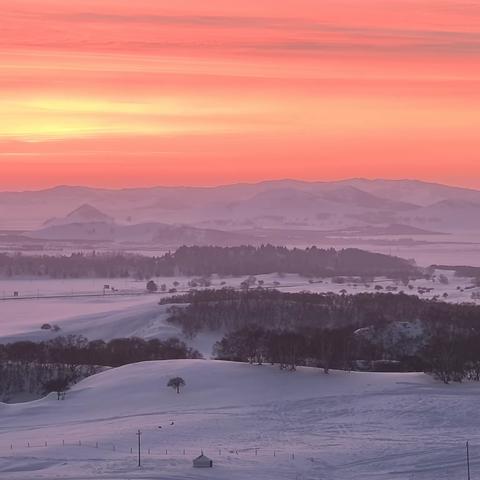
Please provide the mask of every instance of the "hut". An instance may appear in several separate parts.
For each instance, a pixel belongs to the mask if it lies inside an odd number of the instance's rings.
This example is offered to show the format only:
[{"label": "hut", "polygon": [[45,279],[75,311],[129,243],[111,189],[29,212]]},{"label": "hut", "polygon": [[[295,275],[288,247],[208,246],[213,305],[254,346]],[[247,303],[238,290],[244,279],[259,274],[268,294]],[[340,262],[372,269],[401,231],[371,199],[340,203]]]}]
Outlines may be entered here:
[{"label": "hut", "polygon": [[202,453],[201,455],[193,460],[193,467],[198,468],[212,468],[213,466],[213,461]]}]

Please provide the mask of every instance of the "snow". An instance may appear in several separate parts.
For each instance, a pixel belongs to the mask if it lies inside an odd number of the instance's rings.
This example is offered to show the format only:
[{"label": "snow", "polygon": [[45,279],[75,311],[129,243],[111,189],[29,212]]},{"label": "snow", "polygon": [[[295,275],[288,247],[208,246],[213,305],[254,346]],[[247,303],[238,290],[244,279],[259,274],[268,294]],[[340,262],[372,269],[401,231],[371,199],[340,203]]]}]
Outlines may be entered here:
[{"label": "snow", "polygon": [[[413,280],[409,282],[414,288],[413,292],[400,282],[383,277],[376,277],[374,282],[365,283],[350,281],[343,283],[335,283],[332,278],[314,279],[309,279],[296,274],[279,274],[275,273],[255,276],[258,281],[263,281],[262,286],[268,288],[277,288],[283,291],[290,291],[331,292],[338,293],[345,289],[349,293],[370,292],[375,291],[375,285],[380,285],[384,287],[397,287],[397,291],[403,291],[407,293],[416,293],[418,288],[434,288],[430,291],[421,296],[427,298],[448,293],[450,298],[445,301],[463,302],[471,300],[472,291],[464,288],[472,285],[472,278],[456,277],[453,271],[435,270],[433,280],[423,279]],[[41,279],[37,278],[28,278],[0,279],[0,299],[12,299],[14,291],[18,292],[19,297],[63,297],[94,296],[103,297],[106,302],[116,301],[124,296],[146,294],[146,282],[129,278],[119,279],[97,278],[69,279]],[[166,284],[167,293],[157,292],[161,296],[171,296],[168,290],[175,287],[179,293],[188,292],[191,288],[188,284],[194,277],[177,276],[173,277],[158,277],[153,279],[159,285]],[[214,275],[210,278],[211,284],[210,288],[219,288],[228,287],[239,288],[241,284],[247,277],[243,276],[234,277],[230,276],[221,277]],[[448,284],[444,285],[439,282],[438,277],[442,274],[448,278]],[[115,295],[109,290],[103,291],[104,284],[116,289]],[[14,299],[18,303],[22,299]],[[256,283],[253,288],[260,284]],[[175,286],[176,281],[179,285]]]},{"label": "snow", "polygon": [[[82,335],[90,340],[101,339],[106,341],[116,338],[138,337],[146,339],[178,337],[207,358],[211,357],[213,344],[222,338],[222,333],[201,333],[193,339],[185,338],[180,328],[167,322],[169,305],[159,305],[157,296],[144,295],[140,297],[110,297],[70,299],[43,299],[6,301],[1,305],[0,334],[0,342],[5,343],[24,340],[39,341],[49,340],[59,335]],[[60,326],[60,331],[43,330],[39,327],[44,323]]]},{"label": "snow", "polygon": [[[130,278],[99,278],[57,279],[33,277],[18,278],[0,278],[0,298],[7,298],[12,296],[14,291],[18,291],[20,296],[44,296],[93,294],[103,295],[103,289],[104,285],[108,285],[119,290],[120,293],[135,293],[144,292],[146,287],[146,282],[137,280]],[[171,283],[173,279],[169,278],[167,283]],[[106,294],[110,293],[107,289]]]},{"label": "snow", "polygon": [[[192,340],[184,338],[180,329],[166,321],[168,317],[167,306],[158,305],[159,299],[173,295],[168,293],[145,294],[145,283],[131,279],[88,279],[54,280],[11,279],[0,281],[0,291],[7,292],[19,291],[20,298],[0,297],[0,342],[30,339],[36,341],[50,339],[55,335],[76,334],[83,335],[91,340],[135,336],[148,339],[175,336],[181,338],[208,358],[214,343],[222,337],[220,333],[203,333]],[[257,281],[263,281],[263,287],[277,288],[285,292],[329,292],[338,293],[385,292],[390,290],[427,298],[437,297],[441,300],[454,303],[469,302],[480,304],[480,300],[471,299],[472,292],[479,292],[480,288],[471,288],[471,279],[454,276],[453,272],[435,271],[436,277],[432,280],[421,279],[410,282],[411,289],[401,283],[380,277],[367,284],[360,282],[335,283],[332,279],[310,280],[297,275],[283,275],[273,274],[256,276]],[[246,277],[225,277],[212,276],[212,288],[231,287],[238,288]],[[191,277],[165,277],[155,279],[159,285],[166,284],[169,290],[175,281],[179,283],[178,293],[189,291],[188,283]],[[39,329],[43,323],[60,326],[61,330],[57,332]],[[118,289],[117,293],[103,295],[103,287],[106,283]],[[440,274],[447,276],[448,284],[441,284],[438,279]],[[382,290],[374,289],[381,286]]]},{"label": "snow", "polygon": [[[443,480],[462,477],[465,473],[464,440],[471,439],[472,469],[480,464],[480,420],[476,414],[480,384],[444,385],[423,374],[336,372],[326,375],[314,368],[300,368],[295,372],[280,371],[276,366],[263,366],[204,360],[177,360],[134,364],[107,371],[80,382],[68,393],[65,401],[57,401],[54,395],[30,403],[13,405],[0,404],[2,422],[0,433],[0,477],[11,480],[60,479],[203,479],[242,480],[246,478],[265,479],[317,479],[340,480],[402,479]],[[194,472],[191,461],[202,452],[214,460],[214,469]],[[173,375],[185,378],[186,386],[179,395],[165,385]],[[136,468],[136,429],[142,430],[143,469]]]},{"label": "snow", "polygon": [[[353,247],[415,259],[419,265],[448,264],[480,266],[479,221],[480,191],[414,181],[397,181],[348,179],[335,182],[306,182],[287,180],[206,188],[162,188],[107,190],[78,187],[60,187],[38,192],[0,192],[0,237],[0,251],[51,254],[99,251],[121,251],[160,254],[185,244],[257,244],[264,241],[286,246]],[[421,231],[438,232],[438,235],[425,235]],[[160,218],[165,224],[155,224]]]},{"label": "snow", "polygon": [[[0,337],[8,337],[30,333],[41,335],[48,335],[52,332],[39,330],[43,323],[58,324],[63,330],[76,334],[75,329],[82,330],[91,325],[92,320],[101,319],[108,321],[111,316],[118,314],[120,323],[125,313],[135,309],[145,310],[145,304],[156,309],[158,300],[145,295],[146,296],[118,297],[92,297],[84,298],[80,297],[45,299],[25,299],[4,301],[0,303],[1,314]],[[100,328],[102,324],[95,325]]]},{"label": "snow", "polygon": [[[0,406],[0,479],[13,480],[102,480],[146,479],[179,480],[193,479],[232,480],[256,479],[349,480],[395,479],[440,480],[459,478],[465,473],[464,441],[471,440],[472,471],[480,467],[480,422],[477,412],[480,385],[475,383],[446,386],[423,374],[333,372],[328,376],[313,368],[299,368],[297,372],[286,372],[269,365],[259,366],[213,361],[178,360],[136,364],[110,370],[82,381],[69,392],[65,401],[57,401],[55,395],[27,403]],[[182,337],[180,330],[166,321],[168,306],[158,305],[159,299],[168,294],[144,294],[145,283],[131,280],[23,280],[2,280],[0,289],[40,297],[0,300],[0,341],[50,339],[55,333],[39,329],[42,323],[59,324],[61,334],[81,334],[91,339],[130,336],[149,338]],[[435,280],[415,280],[411,289],[382,277],[369,284],[335,283],[331,278],[313,283],[296,275],[257,275],[268,288],[279,282],[281,291],[348,292],[375,291],[376,284],[415,294],[419,288],[434,288],[422,295],[428,298],[448,292],[447,300],[453,302],[470,301],[470,280],[439,271]],[[208,358],[213,344],[221,334],[201,334],[193,340],[184,339]],[[214,468],[194,472],[191,462],[202,451],[214,460]],[[179,396],[165,385],[172,376],[182,376],[188,384]],[[213,276],[212,287],[237,286],[246,278],[221,278]],[[143,468],[136,468],[136,429],[142,430]],[[180,291],[188,289],[189,277],[155,279],[159,284],[166,283],[169,288],[178,280]],[[106,282],[119,289],[119,295],[101,293]],[[439,283],[438,275],[447,275],[448,284]]]}]

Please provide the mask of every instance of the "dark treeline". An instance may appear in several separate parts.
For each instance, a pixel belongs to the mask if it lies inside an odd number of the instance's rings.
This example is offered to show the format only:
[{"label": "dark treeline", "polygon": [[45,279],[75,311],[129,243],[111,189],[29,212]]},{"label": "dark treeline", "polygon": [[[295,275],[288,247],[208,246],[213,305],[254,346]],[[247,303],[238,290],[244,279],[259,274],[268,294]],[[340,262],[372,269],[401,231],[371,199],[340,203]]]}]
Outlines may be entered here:
[{"label": "dark treeline", "polygon": [[24,275],[54,278],[76,278],[87,277],[110,278],[130,278],[147,279],[159,276],[185,275],[200,276],[215,274],[224,275],[253,275],[273,273],[293,273],[309,276],[323,277],[345,275],[369,277],[383,275],[393,278],[406,279],[419,276],[419,270],[404,259],[355,249],[340,250],[311,248],[303,249],[280,247],[266,245],[259,247],[246,246],[232,247],[181,247],[173,253],[168,253],[159,257],[149,257],[135,254],[77,253],[66,256],[33,256],[0,254],[0,276],[12,277]]},{"label": "dark treeline", "polygon": [[165,271],[171,271],[167,257],[150,257],[133,254],[99,253],[94,252],[90,254],[74,253],[70,255],[52,256],[45,255],[39,256],[28,256],[21,254],[10,255],[6,254],[0,254],[0,276],[6,277],[29,276],[52,278],[125,278],[130,277],[142,279],[163,275]]},{"label": "dark treeline", "polygon": [[107,342],[100,340],[89,341],[83,336],[70,335],[65,337],[57,337],[51,340],[42,342],[21,341],[0,345],[0,362],[24,362],[43,364],[81,365],[96,365],[116,367],[127,364],[144,361],[173,359],[202,358],[198,352],[187,347],[185,343],[175,338],[164,340],[155,339],[145,340],[135,337],[114,339]]},{"label": "dark treeline", "polygon": [[200,291],[173,297],[169,321],[180,325],[186,334],[192,336],[202,331],[220,331],[225,337],[214,346],[217,358],[240,361],[277,363],[283,368],[293,368],[297,365],[315,365],[323,367],[327,371],[331,368],[359,368],[363,363],[376,370],[415,371],[429,371],[444,382],[461,381],[466,378],[480,379],[480,307],[472,304],[450,304],[403,294],[368,294],[346,295],[303,293],[288,293],[259,289],[241,292],[228,289]]},{"label": "dark treeline", "polygon": [[480,267],[468,266],[455,266],[437,265],[433,265],[429,268],[433,269],[437,269],[449,271],[454,271],[456,276],[472,278],[475,278],[478,285],[480,285]]},{"label": "dark treeline", "polygon": [[353,332],[350,328],[338,329],[307,329],[298,331],[286,330],[268,330],[258,327],[249,326],[228,334],[214,346],[214,354],[217,359],[255,363],[260,364],[267,362],[279,365],[281,369],[295,370],[298,365],[306,365],[322,367],[325,373],[329,372],[330,368],[353,369],[353,356],[351,351],[353,344]]},{"label": "dark treeline", "polygon": [[31,362],[4,361],[0,363],[0,401],[8,403],[19,394],[23,395],[28,394],[33,398],[38,398],[52,391],[64,391],[70,386],[89,376],[96,374],[103,370],[103,367],[92,365],[80,365],[54,364]]},{"label": "dark treeline", "polygon": [[433,319],[440,315],[444,315],[474,323],[479,320],[480,307],[451,304],[430,300],[425,300],[413,295],[386,293],[362,293],[354,295],[340,295],[332,293],[313,293],[307,292],[289,293],[259,288],[242,291],[226,289],[197,291],[160,300],[164,304],[177,304],[170,307],[170,321],[181,326],[185,334],[191,336],[203,330],[218,331],[232,331],[252,324],[266,328],[284,329],[313,327],[318,328],[336,328],[350,325],[356,329],[368,326],[384,325],[396,321],[411,321],[417,319]]},{"label": "dark treeline", "polygon": [[314,247],[303,249],[280,247],[267,245],[256,248],[250,246],[234,247],[183,247],[176,251],[173,256],[174,262],[179,271],[187,275],[206,275],[210,274],[231,275],[255,275],[279,272],[286,273],[299,273],[307,276],[360,275],[368,276],[379,275],[395,276],[399,278],[418,275],[418,270],[407,261],[396,257],[373,253],[357,249],[321,249]]},{"label": "dark treeline", "polygon": [[[437,378],[447,384],[453,381],[461,382],[467,379],[480,381],[480,330],[461,329],[451,324],[434,323],[422,340],[420,347],[413,353],[408,353],[401,348],[406,346],[385,345],[367,341],[350,328],[283,330],[272,330],[249,326],[226,334],[214,347],[214,354],[217,359],[255,363],[260,364],[267,362],[279,365],[281,369],[295,370],[297,366],[304,365],[322,367],[327,374],[331,368],[350,370],[362,368],[378,371],[422,371],[433,374]],[[371,358],[367,363],[366,358]]]}]

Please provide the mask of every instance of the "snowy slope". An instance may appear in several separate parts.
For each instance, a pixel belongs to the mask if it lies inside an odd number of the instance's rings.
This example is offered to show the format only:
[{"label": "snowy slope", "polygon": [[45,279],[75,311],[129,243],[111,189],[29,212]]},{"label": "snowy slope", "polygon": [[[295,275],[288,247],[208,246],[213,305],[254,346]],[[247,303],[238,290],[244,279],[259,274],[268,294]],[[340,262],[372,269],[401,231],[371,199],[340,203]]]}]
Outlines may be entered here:
[{"label": "snowy slope", "polygon": [[469,230],[471,231],[480,229],[480,201],[474,202],[452,198],[440,201],[412,212],[406,212],[402,220],[418,226],[439,229],[446,229],[452,231]]},{"label": "snowy slope", "polygon": [[181,337],[181,331],[165,321],[168,316],[166,312],[167,306],[158,306],[158,298],[149,301],[146,296],[141,299],[133,299],[121,301],[117,304],[111,302],[98,305],[98,309],[92,308],[90,313],[81,315],[73,311],[64,313],[64,317],[52,322],[62,329],[57,332],[40,330],[40,323],[31,326],[27,324],[26,327],[30,326],[31,330],[26,329],[22,332],[13,332],[8,336],[0,334],[1,342],[9,342],[27,339],[37,341],[50,339],[55,336],[72,334],[84,336],[91,340],[99,339],[108,340],[115,338],[138,337],[147,339],[154,338],[166,338],[174,336]]},{"label": "snowy slope", "polygon": [[[110,370],[82,381],[69,392],[65,401],[59,401],[53,396],[27,404],[0,405],[2,422],[0,433],[0,478],[9,480],[54,479],[202,479],[235,480],[254,479],[353,480],[390,479],[445,480],[464,477],[464,439],[470,438],[473,471],[480,465],[480,421],[476,413],[480,386],[476,384],[444,386],[424,374],[385,374],[333,372],[327,377],[317,369],[301,368],[296,372],[280,371],[276,366],[254,366],[224,362],[184,360],[140,363]],[[190,460],[202,450],[215,461],[213,470],[193,471]],[[142,470],[136,467],[136,430],[142,429],[144,464]],[[165,386],[169,378],[179,375],[188,383],[180,395]]]},{"label": "snowy slope", "polygon": [[[88,333],[89,325],[95,330],[99,331],[107,324],[112,317],[116,317],[119,322],[114,329],[108,332],[102,330],[102,334],[108,334],[107,339],[115,335],[116,330],[119,334],[123,330],[120,326],[124,318],[131,314],[132,318],[141,316],[141,312],[145,312],[151,309],[158,309],[158,299],[147,296],[103,297],[74,297],[33,300],[5,301],[0,304],[1,319],[0,328],[0,336],[3,341],[13,341],[24,338],[39,340],[51,338],[53,332],[39,329],[43,323],[58,324],[62,330],[58,333]],[[133,324],[130,333],[134,332]],[[101,323],[100,319],[104,319],[104,324]],[[100,338],[95,334],[93,338]],[[95,327],[91,324],[96,322]]]}]

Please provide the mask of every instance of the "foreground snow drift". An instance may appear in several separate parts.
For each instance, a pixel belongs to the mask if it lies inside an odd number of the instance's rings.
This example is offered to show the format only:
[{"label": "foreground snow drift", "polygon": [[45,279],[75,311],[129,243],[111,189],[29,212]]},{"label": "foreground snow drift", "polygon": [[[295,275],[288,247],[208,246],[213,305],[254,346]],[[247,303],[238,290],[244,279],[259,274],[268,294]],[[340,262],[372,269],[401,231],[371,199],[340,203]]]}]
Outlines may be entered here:
[{"label": "foreground snow drift", "polygon": [[[0,479],[131,479],[135,478],[190,479],[339,479],[458,479],[464,472],[463,441],[470,438],[473,467],[480,464],[480,420],[476,414],[480,387],[476,384],[443,386],[424,374],[392,374],[335,372],[327,376],[316,369],[301,368],[296,372],[281,371],[276,367],[198,360],[180,360],[134,364],[107,371],[84,380],[71,390],[64,401],[57,401],[55,395],[27,404],[10,405],[0,404]],[[190,461],[202,451],[214,460],[214,469],[206,471],[194,471]],[[166,386],[168,379],[180,375],[188,384],[179,395]],[[143,469],[136,468],[136,429],[142,429]]]}]

